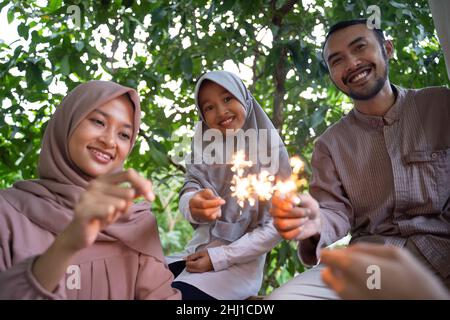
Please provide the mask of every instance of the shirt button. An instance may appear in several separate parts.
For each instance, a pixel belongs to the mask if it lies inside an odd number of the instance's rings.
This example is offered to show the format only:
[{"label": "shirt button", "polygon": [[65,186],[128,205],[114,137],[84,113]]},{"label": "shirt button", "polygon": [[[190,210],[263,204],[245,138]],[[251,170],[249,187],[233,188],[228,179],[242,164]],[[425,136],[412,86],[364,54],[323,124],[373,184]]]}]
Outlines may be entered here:
[{"label": "shirt button", "polygon": [[438,155],[436,155],[438,154],[434,152],[431,154],[431,158],[434,159],[436,159]]}]

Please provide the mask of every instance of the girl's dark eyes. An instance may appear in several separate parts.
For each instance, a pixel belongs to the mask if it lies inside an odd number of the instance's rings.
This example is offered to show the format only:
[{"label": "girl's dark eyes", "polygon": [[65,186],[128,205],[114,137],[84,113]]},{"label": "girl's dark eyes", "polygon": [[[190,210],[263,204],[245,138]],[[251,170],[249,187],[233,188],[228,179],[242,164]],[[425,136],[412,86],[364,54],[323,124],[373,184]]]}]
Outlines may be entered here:
[{"label": "girl's dark eyes", "polygon": [[[202,108],[203,113],[204,112],[207,112],[211,110],[213,110],[214,106],[212,105],[207,105]],[[230,95],[231,96],[225,96],[223,99],[224,103],[227,103],[231,101],[234,97]]]}]

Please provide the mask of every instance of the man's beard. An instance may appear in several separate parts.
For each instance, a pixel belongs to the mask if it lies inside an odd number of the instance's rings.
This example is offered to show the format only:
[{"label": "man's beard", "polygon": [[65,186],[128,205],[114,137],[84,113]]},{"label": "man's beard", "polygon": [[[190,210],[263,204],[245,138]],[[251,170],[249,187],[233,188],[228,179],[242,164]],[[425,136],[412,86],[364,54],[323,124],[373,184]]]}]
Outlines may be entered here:
[{"label": "man's beard", "polygon": [[374,84],[367,92],[361,93],[353,91],[350,89],[348,93],[346,93],[349,97],[355,100],[369,100],[373,98],[381,91],[385,84],[387,80],[388,72],[388,66],[386,63],[386,68],[383,76],[377,77]]},{"label": "man's beard", "polygon": [[367,92],[361,93],[353,91],[350,88],[349,92],[345,92],[342,90],[340,90],[351,98],[355,100],[369,100],[373,98],[381,91],[384,86],[386,82],[388,77],[389,69],[388,59],[386,54],[383,50],[383,55],[385,66],[385,70],[383,75],[375,79],[375,83],[374,84]]}]

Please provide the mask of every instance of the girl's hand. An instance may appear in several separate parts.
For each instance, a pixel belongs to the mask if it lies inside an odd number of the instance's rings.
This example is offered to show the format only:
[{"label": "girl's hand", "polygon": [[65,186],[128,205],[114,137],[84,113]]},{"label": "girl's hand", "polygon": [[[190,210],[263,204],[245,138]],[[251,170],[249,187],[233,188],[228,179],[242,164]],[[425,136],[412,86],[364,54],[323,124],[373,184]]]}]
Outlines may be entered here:
[{"label": "girl's hand", "polygon": [[[138,174],[135,170],[130,169],[122,172],[104,175],[92,181],[86,190],[81,196],[74,210],[74,218],[67,228],[63,231],[62,236],[65,240],[66,246],[72,250],[76,251],[92,245],[95,241],[99,232],[104,229],[126,213],[132,203],[133,199],[141,195],[150,201],[154,201],[154,196],[151,182]],[[119,186],[123,183],[129,183],[130,186]]]},{"label": "girl's hand", "polygon": [[189,272],[195,273],[199,273],[211,271],[213,270],[213,266],[211,261],[207,250],[203,251],[189,255],[189,256],[185,257],[186,265],[186,270]]},{"label": "girl's hand", "polygon": [[221,213],[220,206],[226,203],[222,198],[215,196],[213,192],[209,189],[205,189],[198,192],[190,199],[189,204],[190,211],[192,216],[195,220],[200,222],[213,221],[220,217]]}]

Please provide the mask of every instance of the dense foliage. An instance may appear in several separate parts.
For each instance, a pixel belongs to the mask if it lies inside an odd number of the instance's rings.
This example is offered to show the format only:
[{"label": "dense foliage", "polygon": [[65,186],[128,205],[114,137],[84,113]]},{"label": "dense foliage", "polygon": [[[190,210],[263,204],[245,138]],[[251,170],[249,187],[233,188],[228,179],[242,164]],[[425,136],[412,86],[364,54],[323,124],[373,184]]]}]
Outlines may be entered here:
[{"label": "dense foliage", "polygon": [[[310,159],[314,139],[351,108],[350,100],[334,88],[321,61],[321,47],[325,30],[336,21],[367,16],[368,1],[228,0],[141,0],[13,1],[0,1],[0,9],[7,10],[7,22],[17,27],[18,40],[8,43],[0,39],[0,188],[9,187],[15,180],[35,178],[40,142],[47,120],[66,93],[80,83],[92,79],[109,79],[138,89],[142,98],[143,122],[137,146],[126,164],[154,180],[158,196],[153,206],[159,225],[165,251],[171,253],[182,249],[193,231],[178,212],[178,191],[182,183],[183,168],[169,157],[177,148],[184,147],[182,138],[189,135],[197,118],[193,106],[193,91],[196,79],[205,71],[238,65],[240,74],[249,74],[246,83],[282,133],[290,153]],[[381,10],[381,26],[394,42],[396,53],[390,64],[391,82],[407,87],[419,87],[448,84],[443,57],[436,36],[427,0],[403,1],[376,1]],[[269,291],[303,270],[295,251],[295,244],[283,242],[268,255],[263,292]]]}]

